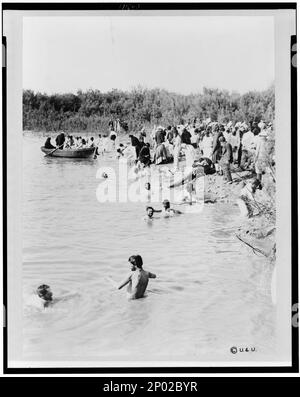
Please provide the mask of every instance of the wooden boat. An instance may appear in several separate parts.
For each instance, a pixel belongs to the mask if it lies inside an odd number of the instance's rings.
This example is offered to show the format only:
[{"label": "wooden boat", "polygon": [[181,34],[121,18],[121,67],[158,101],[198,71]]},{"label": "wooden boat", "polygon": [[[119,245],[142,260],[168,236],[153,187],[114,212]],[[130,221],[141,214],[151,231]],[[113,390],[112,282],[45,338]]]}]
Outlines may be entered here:
[{"label": "wooden boat", "polygon": [[95,149],[96,148],[90,148],[70,149],[58,149],[54,151],[54,149],[48,149],[43,146],[41,148],[42,152],[49,155],[48,157],[52,157],[71,158],[78,158],[82,159],[85,158],[89,158],[93,156]]}]

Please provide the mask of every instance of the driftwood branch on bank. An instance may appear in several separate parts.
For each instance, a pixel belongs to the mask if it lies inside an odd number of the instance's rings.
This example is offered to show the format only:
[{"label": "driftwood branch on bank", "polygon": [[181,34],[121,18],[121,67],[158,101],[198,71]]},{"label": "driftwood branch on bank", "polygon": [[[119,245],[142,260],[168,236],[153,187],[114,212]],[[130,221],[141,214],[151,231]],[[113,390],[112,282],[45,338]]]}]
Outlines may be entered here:
[{"label": "driftwood branch on bank", "polygon": [[258,248],[254,247],[250,244],[242,239],[239,235],[236,234],[235,236],[242,242],[246,245],[252,249],[254,254],[260,253],[262,255],[266,257],[269,257],[269,255],[262,250],[261,250]]}]

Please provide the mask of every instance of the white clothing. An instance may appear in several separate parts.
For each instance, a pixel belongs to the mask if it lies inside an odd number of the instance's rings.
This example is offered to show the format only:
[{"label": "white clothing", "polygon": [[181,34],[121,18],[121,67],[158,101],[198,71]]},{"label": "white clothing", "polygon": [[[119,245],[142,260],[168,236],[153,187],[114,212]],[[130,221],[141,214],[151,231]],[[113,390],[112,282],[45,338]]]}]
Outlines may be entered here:
[{"label": "white clothing", "polygon": [[254,135],[250,130],[243,134],[242,139],[242,149],[244,149],[250,151],[252,148],[252,144],[254,136]]},{"label": "white clothing", "polygon": [[201,147],[203,152],[203,156],[208,158],[211,159],[212,157],[213,139],[213,138],[211,135],[207,136],[205,135],[202,140],[202,142]]},{"label": "white clothing", "polygon": [[186,163],[186,167],[191,168],[194,162],[195,158],[195,150],[193,146],[188,144],[187,144],[184,151],[185,153]]}]

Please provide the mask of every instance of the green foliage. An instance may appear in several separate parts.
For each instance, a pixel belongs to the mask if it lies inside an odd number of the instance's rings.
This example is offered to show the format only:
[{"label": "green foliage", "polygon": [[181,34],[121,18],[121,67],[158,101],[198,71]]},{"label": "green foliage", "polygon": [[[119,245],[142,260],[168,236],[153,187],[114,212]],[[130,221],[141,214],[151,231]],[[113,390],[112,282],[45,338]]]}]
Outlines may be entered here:
[{"label": "green foliage", "polygon": [[249,92],[243,95],[222,90],[205,88],[201,94],[184,95],[172,93],[162,89],[145,89],[141,87],[136,87],[130,92],[115,90],[104,93],[98,90],[79,91],[75,94],[57,94],[49,95],[29,90],[23,90],[23,130],[68,131],[96,131],[107,130],[109,119],[119,118],[121,122],[128,125],[130,131],[137,131],[144,126],[149,127],[155,124],[169,125],[181,123],[209,117],[214,121],[226,122],[230,120],[251,122],[263,119],[267,122],[274,122],[275,102],[274,85],[267,90],[263,92]]}]

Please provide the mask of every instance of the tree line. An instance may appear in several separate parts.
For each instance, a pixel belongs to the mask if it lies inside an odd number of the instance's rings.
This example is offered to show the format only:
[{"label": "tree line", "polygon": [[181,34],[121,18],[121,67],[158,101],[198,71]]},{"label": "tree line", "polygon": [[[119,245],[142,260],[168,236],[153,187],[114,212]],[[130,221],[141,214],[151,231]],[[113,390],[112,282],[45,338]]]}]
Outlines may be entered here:
[{"label": "tree line", "polygon": [[121,124],[125,131],[137,131],[144,127],[149,127],[160,124],[165,126],[185,123],[210,117],[212,121],[227,122],[245,121],[249,123],[258,122],[262,119],[268,122],[274,122],[275,104],[275,91],[273,85],[264,91],[253,91],[242,94],[216,89],[204,88],[202,93],[185,95],[169,92],[163,89],[146,89],[142,87],[137,87],[129,91],[112,90],[106,93],[91,89],[86,91],[78,90],[76,94],[69,93],[63,94],[48,94],[27,90],[23,90],[23,130],[54,131],[90,131],[94,132],[107,131],[109,120],[119,119]]}]

